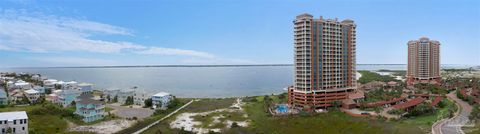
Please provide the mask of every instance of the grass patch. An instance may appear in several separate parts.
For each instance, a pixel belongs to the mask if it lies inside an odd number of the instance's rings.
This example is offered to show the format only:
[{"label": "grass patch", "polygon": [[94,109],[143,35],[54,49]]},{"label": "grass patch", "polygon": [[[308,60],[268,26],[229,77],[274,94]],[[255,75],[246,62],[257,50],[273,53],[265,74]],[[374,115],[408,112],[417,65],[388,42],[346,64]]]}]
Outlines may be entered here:
[{"label": "grass patch", "polygon": [[362,75],[360,79],[357,81],[360,82],[362,84],[363,84],[374,81],[380,81],[384,82],[395,81],[399,81],[393,78],[395,77],[388,76],[384,76],[377,73],[372,72],[363,70],[361,71],[357,71]]},{"label": "grass patch", "polygon": [[210,111],[218,109],[227,108],[231,106],[236,100],[235,98],[227,98],[223,99],[220,98],[216,99],[202,99],[199,101],[194,102],[188,106],[183,109],[184,112],[203,112]]},{"label": "grass patch", "polygon": [[43,107],[42,105],[31,105],[29,106],[24,106],[8,107],[2,108],[1,107],[0,112],[22,111],[26,111],[29,118],[29,131],[32,133],[43,133],[47,134],[52,133],[64,133],[68,126],[66,121],[63,118],[60,113],[54,114],[50,113],[38,114],[34,114],[34,112],[44,108]]}]

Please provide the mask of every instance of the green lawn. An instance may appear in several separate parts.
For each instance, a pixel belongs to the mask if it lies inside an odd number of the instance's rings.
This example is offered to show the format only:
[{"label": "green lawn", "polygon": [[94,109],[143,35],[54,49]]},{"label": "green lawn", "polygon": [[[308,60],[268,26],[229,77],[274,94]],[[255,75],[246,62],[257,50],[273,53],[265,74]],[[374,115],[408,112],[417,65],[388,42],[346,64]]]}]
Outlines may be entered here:
[{"label": "green lawn", "polygon": [[381,81],[385,82],[394,81],[399,81],[390,76],[383,76],[377,73],[363,70],[359,71],[358,72],[362,75],[360,79],[357,81],[363,84],[374,81]]},{"label": "green lawn", "polygon": [[447,99],[444,99],[443,101],[446,105],[442,108],[440,108],[432,114],[423,115],[421,116],[417,116],[413,118],[409,118],[404,120],[401,120],[401,122],[409,124],[413,124],[420,125],[430,126],[438,120],[443,119],[441,118],[446,118],[450,115],[449,110],[451,109],[454,111],[456,111],[456,105],[451,101]]},{"label": "green lawn", "polygon": [[194,102],[187,107],[182,110],[182,111],[187,112],[202,112],[211,111],[216,109],[227,108],[231,106],[236,100],[235,98],[226,98],[224,99],[202,99],[199,101]]},{"label": "green lawn", "polygon": [[41,108],[41,105],[33,105],[31,106],[26,106],[10,107],[2,108],[1,107],[0,112],[19,111],[26,111],[29,118],[29,131],[42,134],[61,133],[65,131],[68,126],[66,121],[59,115],[45,114],[41,115],[37,115],[31,114],[32,111]]}]

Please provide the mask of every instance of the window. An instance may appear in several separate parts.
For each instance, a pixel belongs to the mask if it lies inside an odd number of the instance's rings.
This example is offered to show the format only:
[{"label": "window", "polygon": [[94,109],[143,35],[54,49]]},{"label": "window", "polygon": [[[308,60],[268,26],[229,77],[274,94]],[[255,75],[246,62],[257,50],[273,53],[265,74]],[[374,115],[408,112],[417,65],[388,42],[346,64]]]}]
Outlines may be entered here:
[{"label": "window", "polygon": [[0,121],[0,125],[1,124],[4,122]]},{"label": "window", "polygon": [[22,127],[22,130],[25,130],[25,127]]},{"label": "window", "polygon": [[24,119],[24,123],[26,124],[27,123],[27,119]]},{"label": "window", "polygon": [[16,132],[16,128],[13,128],[13,132],[15,133]]},{"label": "window", "polygon": [[2,133],[5,133],[5,128],[2,128]]},{"label": "window", "polygon": [[14,125],[16,125],[16,120],[14,120]]},{"label": "window", "polygon": [[20,124],[23,124],[23,120],[20,120]]}]

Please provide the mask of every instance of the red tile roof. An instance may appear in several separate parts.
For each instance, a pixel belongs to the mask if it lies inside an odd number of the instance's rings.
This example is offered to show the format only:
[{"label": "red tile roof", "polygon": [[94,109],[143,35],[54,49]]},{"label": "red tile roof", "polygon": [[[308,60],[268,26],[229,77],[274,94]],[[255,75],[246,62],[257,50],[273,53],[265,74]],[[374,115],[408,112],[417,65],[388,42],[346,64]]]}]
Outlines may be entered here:
[{"label": "red tile roof", "polygon": [[435,106],[444,99],[442,98],[444,97],[434,97],[436,98],[432,101],[431,106]]},{"label": "red tile roof", "polygon": [[402,97],[398,98],[395,98],[391,100],[385,101],[380,101],[368,103],[367,102],[366,107],[369,107],[382,106],[382,105],[394,103],[405,99],[407,97]]},{"label": "red tile roof", "polygon": [[416,98],[404,103],[396,105],[393,106],[394,109],[404,109],[415,106],[421,103],[426,99],[419,97],[417,98]]}]

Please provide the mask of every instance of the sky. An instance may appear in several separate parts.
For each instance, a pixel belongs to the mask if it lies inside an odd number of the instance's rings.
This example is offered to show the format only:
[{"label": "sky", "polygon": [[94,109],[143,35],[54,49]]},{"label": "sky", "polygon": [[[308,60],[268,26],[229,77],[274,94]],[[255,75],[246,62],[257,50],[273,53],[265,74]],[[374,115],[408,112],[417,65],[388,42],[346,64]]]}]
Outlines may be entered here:
[{"label": "sky", "polygon": [[218,64],[293,64],[293,20],[295,16],[304,13],[312,14],[316,19],[321,16],[325,18],[352,19],[357,25],[357,64],[407,64],[407,42],[424,36],[441,42],[441,64],[459,64],[480,65],[480,1],[476,0],[323,0],[314,1],[280,0],[172,0],[165,1],[157,0],[71,0],[67,1],[53,0],[42,1],[24,0],[0,0],[0,67],[42,67],[65,66],[105,66],[128,65],[195,65]]}]

